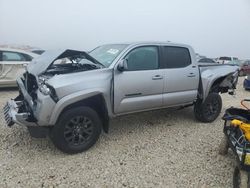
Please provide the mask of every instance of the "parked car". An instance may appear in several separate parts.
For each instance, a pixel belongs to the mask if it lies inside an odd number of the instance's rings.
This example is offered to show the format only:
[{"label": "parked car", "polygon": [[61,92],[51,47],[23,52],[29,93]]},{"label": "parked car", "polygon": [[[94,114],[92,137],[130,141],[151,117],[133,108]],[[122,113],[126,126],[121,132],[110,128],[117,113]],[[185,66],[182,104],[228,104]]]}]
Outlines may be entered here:
[{"label": "parked car", "polygon": [[223,56],[225,57],[220,57],[217,59],[217,63],[222,64],[226,64],[230,62],[230,61],[234,61],[239,59],[235,57],[229,57]]},{"label": "parked car", "polygon": [[40,55],[45,52],[45,50],[35,49],[37,50],[33,50],[30,52],[38,54],[39,55]]},{"label": "parked car", "polygon": [[0,48],[0,87],[11,87],[16,86],[16,80],[20,75],[24,73],[24,65],[27,65],[33,58],[38,56],[37,54],[18,49],[8,48]]},{"label": "parked car", "polygon": [[241,66],[240,73],[240,75],[246,75],[250,74],[250,60],[246,60],[244,61],[243,62]]},{"label": "parked car", "polygon": [[183,107],[194,106],[195,117],[201,122],[212,122],[219,116],[222,106],[222,100],[219,93],[227,93],[232,94],[237,84],[238,70],[237,66],[223,65],[208,66],[204,65],[198,65],[193,48],[187,45],[171,43],[146,43],[116,44],[99,46],[89,53],[72,50],[47,51],[38,59],[27,66],[27,71],[22,77],[17,79],[18,86],[20,90],[19,96],[13,100],[9,100],[4,108],[5,119],[9,127],[15,123],[27,127],[31,135],[35,137],[44,137],[49,135],[56,147],[67,153],[77,153],[89,149],[98,139],[102,129],[107,133],[109,128],[109,120],[115,117],[131,113],[171,107]]},{"label": "parked car", "polygon": [[197,60],[202,59],[207,57],[203,55],[201,55],[198,53],[194,54],[196,55],[196,58]]},{"label": "parked car", "polygon": [[240,60],[236,60],[228,62],[228,64],[235,65],[239,66],[239,76],[245,76],[248,71],[250,70],[248,66],[248,62],[247,62]]},{"label": "parked car", "polygon": [[245,78],[243,82],[243,86],[246,90],[250,90],[250,75],[246,75],[248,76],[245,76]]},{"label": "parked car", "polygon": [[198,63],[203,63],[201,64],[206,63],[215,63],[216,65],[216,63],[213,59],[207,58],[202,58],[198,60]]}]

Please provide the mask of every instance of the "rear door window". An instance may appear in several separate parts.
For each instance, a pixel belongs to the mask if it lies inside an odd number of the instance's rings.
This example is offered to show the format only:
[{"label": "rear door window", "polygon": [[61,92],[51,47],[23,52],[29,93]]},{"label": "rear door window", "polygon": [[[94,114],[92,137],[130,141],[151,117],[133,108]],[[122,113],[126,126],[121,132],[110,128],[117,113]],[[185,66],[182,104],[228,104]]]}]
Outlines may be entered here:
[{"label": "rear door window", "polygon": [[2,53],[2,61],[31,61],[32,59],[32,57],[26,54],[16,52],[4,51]]},{"label": "rear door window", "polygon": [[163,49],[163,68],[181,68],[189,66],[191,63],[191,57],[188,48],[180,47],[168,46],[164,46]]}]

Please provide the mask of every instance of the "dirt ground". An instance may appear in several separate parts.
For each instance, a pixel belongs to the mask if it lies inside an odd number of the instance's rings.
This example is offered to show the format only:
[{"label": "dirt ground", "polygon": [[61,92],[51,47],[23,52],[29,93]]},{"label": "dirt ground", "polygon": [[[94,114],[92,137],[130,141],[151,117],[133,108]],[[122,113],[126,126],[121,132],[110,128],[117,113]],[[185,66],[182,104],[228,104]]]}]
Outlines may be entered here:
[{"label": "dirt ground", "polygon": [[[30,137],[26,128],[16,125],[10,128],[5,125],[2,112],[0,115],[0,187],[108,187],[215,187],[232,187],[232,180],[234,165],[234,159],[231,151],[227,156],[218,156],[218,147],[220,140],[223,135],[222,131],[223,125],[221,118],[225,109],[234,106],[239,106],[240,100],[250,96],[249,92],[244,90],[242,86],[243,78],[240,78],[235,98],[223,93],[223,107],[221,115],[215,122],[208,124],[201,123],[195,120],[192,107],[181,110],[166,110],[154,111],[130,115],[118,118],[111,121],[110,130],[109,134],[103,133],[96,145],[86,152],[75,155],[70,155],[64,154],[55,148],[49,139],[36,139]],[[0,91],[0,109],[8,99],[13,98],[17,95],[17,91],[8,89]]]}]

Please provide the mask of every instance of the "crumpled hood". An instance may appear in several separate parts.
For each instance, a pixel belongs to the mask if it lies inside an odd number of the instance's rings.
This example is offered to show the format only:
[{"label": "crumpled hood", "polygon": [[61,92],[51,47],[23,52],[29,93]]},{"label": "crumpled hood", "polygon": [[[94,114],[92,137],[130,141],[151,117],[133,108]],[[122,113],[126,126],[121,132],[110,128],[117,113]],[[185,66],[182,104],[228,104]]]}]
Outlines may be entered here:
[{"label": "crumpled hood", "polygon": [[40,56],[36,58],[35,57],[27,67],[27,71],[32,74],[34,75],[38,75],[45,71],[56,58],[66,50],[59,49],[57,50],[50,50],[46,51]]},{"label": "crumpled hood", "polygon": [[32,74],[37,76],[45,72],[48,68],[54,61],[58,59],[63,58],[70,56],[77,55],[81,54],[87,57],[88,60],[101,64],[98,62],[87,53],[83,51],[79,51],[67,49],[59,49],[57,50],[51,50],[45,51],[41,56],[37,56],[39,57],[33,59],[31,63],[27,66],[27,71]]}]

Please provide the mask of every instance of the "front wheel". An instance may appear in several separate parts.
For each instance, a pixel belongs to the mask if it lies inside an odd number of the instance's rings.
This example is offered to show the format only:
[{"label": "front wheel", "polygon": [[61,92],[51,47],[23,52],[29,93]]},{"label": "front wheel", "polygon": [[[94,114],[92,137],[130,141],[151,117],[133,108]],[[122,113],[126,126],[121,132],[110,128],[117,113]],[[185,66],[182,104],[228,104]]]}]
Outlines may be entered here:
[{"label": "front wheel", "polygon": [[98,139],[101,132],[101,122],[99,117],[97,113],[92,109],[88,107],[77,107],[72,109],[65,111],[60,117],[56,124],[53,128],[50,135],[52,141],[57,148],[66,153],[73,154],[85,151],[95,144]]},{"label": "front wheel", "polygon": [[201,101],[197,101],[194,107],[194,112],[196,119],[197,119],[202,122],[213,122],[219,115],[221,111],[222,107],[222,101],[221,96],[217,93],[210,93],[207,97],[203,103]]}]

